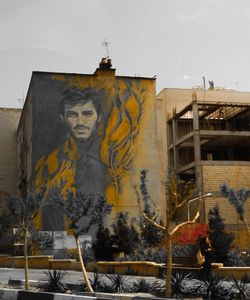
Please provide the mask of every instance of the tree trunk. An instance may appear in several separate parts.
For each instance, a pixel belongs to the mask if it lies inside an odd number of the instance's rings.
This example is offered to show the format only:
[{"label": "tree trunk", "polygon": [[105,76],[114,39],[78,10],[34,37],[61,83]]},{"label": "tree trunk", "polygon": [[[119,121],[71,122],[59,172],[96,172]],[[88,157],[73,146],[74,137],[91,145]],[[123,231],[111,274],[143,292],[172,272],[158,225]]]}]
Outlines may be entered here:
[{"label": "tree trunk", "polygon": [[168,234],[167,237],[167,262],[166,279],[166,286],[165,295],[167,298],[171,298],[171,286],[172,268],[172,244],[171,235]]},{"label": "tree trunk", "polygon": [[248,234],[249,240],[250,238],[250,229],[247,221],[245,217],[243,217],[243,221],[246,227]]},{"label": "tree trunk", "polygon": [[25,289],[27,290],[29,289],[29,285],[28,270],[28,230],[26,227],[24,230],[24,263],[25,279]]},{"label": "tree trunk", "polygon": [[86,268],[85,268],[82,256],[81,247],[80,242],[78,237],[74,238],[76,239],[77,248],[78,250],[78,254],[79,258],[82,271],[83,277],[84,280],[87,286],[88,291],[90,292],[94,292],[94,290],[93,290],[87,275]]}]

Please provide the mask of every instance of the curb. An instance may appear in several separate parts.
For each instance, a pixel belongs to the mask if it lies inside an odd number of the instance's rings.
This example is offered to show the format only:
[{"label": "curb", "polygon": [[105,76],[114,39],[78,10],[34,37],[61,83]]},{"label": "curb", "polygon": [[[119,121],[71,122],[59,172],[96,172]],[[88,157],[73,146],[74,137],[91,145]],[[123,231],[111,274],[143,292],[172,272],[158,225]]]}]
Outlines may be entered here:
[{"label": "curb", "polygon": [[24,290],[4,289],[0,289],[0,299],[3,300],[35,300],[33,299],[40,300],[90,300],[97,300],[97,298],[96,297],[88,296],[84,296],[72,295],[64,294],[56,293],[58,294],[44,292],[28,291]]},{"label": "curb", "polygon": [[7,300],[16,300],[18,297],[18,290],[8,289],[0,289],[0,299]]},{"label": "curb", "polygon": [[[136,295],[109,294],[103,293],[96,293],[95,296],[87,295],[70,295],[66,294],[41,292],[21,290],[7,289],[0,289],[0,299],[3,300],[35,300],[33,299],[40,300],[95,300],[147,300],[151,299],[156,300],[175,300],[171,298],[157,298],[148,296]],[[202,298],[192,298],[197,300]],[[190,300],[191,298],[185,298]]]}]

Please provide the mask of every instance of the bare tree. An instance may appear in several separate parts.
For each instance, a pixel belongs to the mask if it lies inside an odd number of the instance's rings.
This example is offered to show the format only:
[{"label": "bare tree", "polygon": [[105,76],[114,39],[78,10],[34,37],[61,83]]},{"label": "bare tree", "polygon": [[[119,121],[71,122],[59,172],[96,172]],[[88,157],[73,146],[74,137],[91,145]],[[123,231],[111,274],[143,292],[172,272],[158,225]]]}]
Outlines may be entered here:
[{"label": "bare tree", "polygon": [[230,188],[225,182],[220,188],[220,189],[222,196],[226,197],[231,205],[234,207],[238,215],[240,220],[243,221],[247,230],[249,238],[250,238],[250,229],[247,220],[245,216],[245,212],[244,205],[247,199],[250,195],[250,190],[245,190],[247,189],[242,188],[238,190]]},{"label": "bare tree", "polygon": [[[200,200],[199,202],[196,213],[193,219],[183,222],[177,223],[177,214],[187,203],[191,196],[194,192],[194,181],[188,181],[186,182],[179,180],[174,172],[169,171],[168,177],[165,183],[166,201],[166,222],[165,226],[161,225],[159,221],[160,215],[160,210],[155,201],[151,198],[147,189],[147,181],[146,177],[147,171],[142,169],[141,174],[141,182],[140,189],[142,196],[142,198],[139,192],[137,186],[134,186],[137,197],[139,207],[141,213],[145,220],[160,230],[164,232],[164,236],[166,243],[167,260],[166,283],[166,289],[165,293],[166,297],[171,297],[171,288],[172,266],[172,241],[175,234],[183,227],[187,225],[195,223],[199,219]],[[147,213],[149,210],[149,206],[151,206],[151,210],[154,213],[149,215]],[[140,207],[143,202],[143,209]]]},{"label": "bare tree", "polygon": [[6,195],[6,201],[7,207],[9,211],[9,217],[10,223],[17,227],[21,229],[24,241],[24,259],[25,281],[25,289],[29,289],[28,263],[28,236],[32,226],[33,226],[33,219],[37,216],[43,197],[43,193],[42,191],[38,193],[27,192],[26,197],[23,197],[15,195]]},{"label": "bare tree", "polygon": [[75,195],[73,193],[69,192],[66,199],[61,198],[57,192],[54,192],[50,197],[50,199],[55,205],[59,210],[61,210],[68,220],[68,229],[73,231],[73,234],[76,242],[78,253],[80,263],[84,280],[89,291],[93,292],[92,287],[88,278],[83,258],[80,241],[79,237],[84,234],[88,233],[90,229],[93,225],[98,224],[103,221],[103,219],[106,215],[111,213],[112,206],[106,203],[106,199],[102,195],[98,195],[93,193],[88,194],[84,194],[80,193]]}]

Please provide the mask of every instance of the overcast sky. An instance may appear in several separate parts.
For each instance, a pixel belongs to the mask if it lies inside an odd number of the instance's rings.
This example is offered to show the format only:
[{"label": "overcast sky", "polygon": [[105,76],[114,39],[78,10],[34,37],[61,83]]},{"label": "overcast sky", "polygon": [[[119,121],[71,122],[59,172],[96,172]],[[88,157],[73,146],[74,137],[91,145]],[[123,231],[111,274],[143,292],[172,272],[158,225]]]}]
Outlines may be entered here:
[{"label": "overcast sky", "polygon": [[109,53],[117,75],[151,77],[157,75],[157,93],[167,87],[190,88],[197,85],[202,85],[202,75],[208,80],[213,80],[216,86],[231,88],[242,91],[250,91],[250,0],[0,0],[0,107],[22,107],[20,99],[25,98],[30,80],[32,71],[44,71],[92,74],[98,66],[101,57],[106,56],[106,50],[102,44],[104,40],[109,41]]}]

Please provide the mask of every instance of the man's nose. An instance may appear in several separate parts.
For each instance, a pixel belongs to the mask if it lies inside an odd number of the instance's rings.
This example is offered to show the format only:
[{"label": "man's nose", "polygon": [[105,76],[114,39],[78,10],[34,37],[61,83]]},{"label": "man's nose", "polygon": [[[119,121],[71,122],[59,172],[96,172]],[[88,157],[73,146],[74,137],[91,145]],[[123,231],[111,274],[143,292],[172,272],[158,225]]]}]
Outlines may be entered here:
[{"label": "man's nose", "polygon": [[86,119],[83,115],[79,114],[77,119],[77,123],[80,125],[82,125],[86,123]]}]

